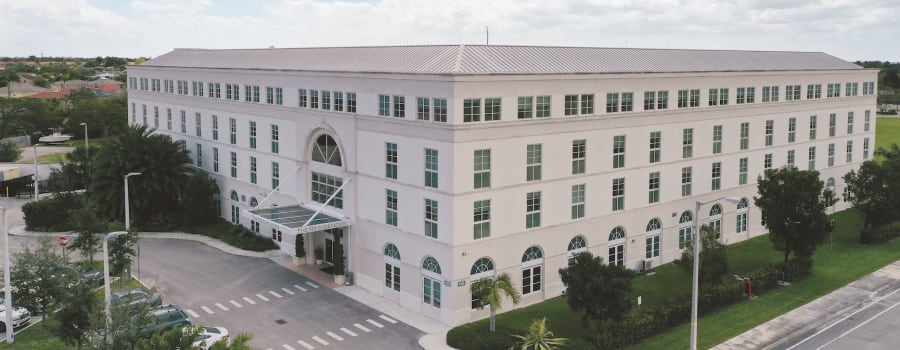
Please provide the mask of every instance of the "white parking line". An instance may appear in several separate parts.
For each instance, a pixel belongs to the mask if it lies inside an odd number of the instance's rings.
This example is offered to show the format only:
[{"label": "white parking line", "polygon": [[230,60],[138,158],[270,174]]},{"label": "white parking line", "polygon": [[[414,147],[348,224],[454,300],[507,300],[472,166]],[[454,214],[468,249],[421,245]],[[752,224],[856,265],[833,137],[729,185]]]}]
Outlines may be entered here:
[{"label": "white parking line", "polygon": [[201,306],[201,309],[209,314],[214,314],[214,311],[208,307],[206,306]]},{"label": "white parking line", "polygon": [[299,340],[296,342],[305,348],[310,350],[315,349],[315,347],[301,340]]},{"label": "white parking line", "polygon": [[[814,334],[807,337],[787,349],[788,350],[792,350],[809,340],[815,337],[837,325],[842,322],[854,316],[858,313],[879,302],[899,292],[900,292],[900,288],[890,293],[875,300],[861,308],[820,330]],[[881,315],[881,312],[875,316],[869,319],[870,320],[875,318]],[[848,332],[838,337],[838,338],[842,337],[848,333]],[[837,339],[837,338],[832,340],[829,344]],[[890,307],[892,308],[898,304],[896,304]],[[867,323],[868,321],[864,322]]]},{"label": "white parking line", "polygon": [[283,344],[282,347],[287,350],[296,350],[296,349],[289,345],[285,344]]},{"label": "white parking line", "polygon": [[367,319],[367,322],[379,328],[383,328],[384,326],[376,321],[375,321],[371,319]]},{"label": "white parking line", "polygon": [[379,317],[384,320],[393,324],[396,324],[397,322],[397,321],[390,318],[384,315],[380,315]]},{"label": "white parking line", "polygon": [[229,302],[233,305],[238,308],[240,308],[243,306],[234,300],[230,300]]},{"label": "white parking line", "polygon": [[296,293],[286,288],[281,288],[281,290],[290,295],[294,295]]},{"label": "white parking line", "polygon": [[283,296],[273,291],[269,291],[268,293],[277,298],[283,298]]},{"label": "white parking line", "polygon": [[341,331],[353,337],[355,337],[358,335],[354,332],[349,330],[350,329],[344,328],[340,328]]},{"label": "white parking line", "polygon": [[319,288],[319,286],[314,283],[307,281],[305,283],[310,286],[314,288]]},{"label": "white parking line", "polygon": [[294,285],[292,286],[300,290],[301,291],[305,292],[308,290],[298,285]]},{"label": "white parking line", "polygon": [[242,297],[243,300],[248,303],[252,305],[254,305],[257,303],[251,299],[247,297]]},{"label": "white parking line", "polygon": [[192,310],[188,309],[184,311],[186,312],[193,318],[198,318],[201,316]]},{"label": "white parking line", "polygon": [[270,300],[261,294],[256,294],[256,297],[262,300],[263,301],[268,301]]},{"label": "white parking line", "polygon": [[223,311],[229,311],[229,309],[220,303],[217,303],[214,305]]},{"label": "white parking line", "polygon": [[361,330],[365,332],[369,332],[372,331],[368,328],[358,323],[354,323],[354,326]]},{"label": "white parking line", "polygon": [[338,341],[343,341],[343,338],[334,333],[329,331],[330,332],[326,332],[326,334]]},{"label": "white parking line", "polygon": [[317,336],[313,336],[312,339],[323,345],[328,345],[330,344],[326,341],[322,339]]}]

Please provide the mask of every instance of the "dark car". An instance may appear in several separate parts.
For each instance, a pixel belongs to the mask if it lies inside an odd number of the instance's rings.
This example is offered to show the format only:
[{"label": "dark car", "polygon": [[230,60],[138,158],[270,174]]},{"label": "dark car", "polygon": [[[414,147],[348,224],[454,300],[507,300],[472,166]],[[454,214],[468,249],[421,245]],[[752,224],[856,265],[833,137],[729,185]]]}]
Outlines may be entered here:
[{"label": "dark car", "polygon": [[191,325],[189,318],[181,308],[175,305],[166,305],[152,308],[148,311],[150,323],[139,333],[146,335],[161,333],[170,329],[178,327],[189,326]]},{"label": "dark car", "polygon": [[161,306],[162,302],[159,294],[149,290],[141,289],[131,289],[116,292],[111,294],[111,306],[116,307],[116,306],[133,305],[142,303],[146,303],[150,307],[154,307]]},{"label": "dark car", "polygon": [[52,268],[51,275],[54,278],[58,276],[67,280],[69,285],[72,283],[87,283],[91,286],[99,286],[103,284],[103,277],[102,273],[88,266],[78,265],[62,265]]}]

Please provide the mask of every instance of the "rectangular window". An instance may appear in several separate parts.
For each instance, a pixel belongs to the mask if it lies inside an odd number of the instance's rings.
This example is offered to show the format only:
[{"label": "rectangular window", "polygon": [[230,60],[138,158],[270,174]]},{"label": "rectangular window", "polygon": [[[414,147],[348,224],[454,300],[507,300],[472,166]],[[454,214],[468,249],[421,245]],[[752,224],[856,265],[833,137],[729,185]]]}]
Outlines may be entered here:
[{"label": "rectangular window", "polygon": [[693,142],[693,128],[684,128],[683,131],[683,158],[692,158]]},{"label": "rectangular window", "polygon": [[668,91],[658,91],[657,94],[657,109],[668,109]]},{"label": "rectangular window", "polygon": [[621,107],[621,111],[624,112],[629,112],[633,111],[633,93],[631,92],[623,92],[622,94]]},{"label": "rectangular window", "polygon": [[650,204],[659,202],[660,196],[660,172],[652,172],[649,174],[648,185],[649,185],[648,202]]},{"label": "rectangular window", "polygon": [[717,105],[719,101],[718,96],[718,89],[714,88],[713,89],[709,89],[708,101],[708,105],[711,106],[715,106]]},{"label": "rectangular window", "polygon": [[196,143],[196,163],[198,168],[202,168],[203,166],[203,160],[202,145],[198,143],[197,145]]},{"label": "rectangular window", "polygon": [[219,125],[218,124],[218,118],[216,115],[212,115],[212,139],[214,140],[218,140]]},{"label": "rectangular window", "polygon": [[334,97],[334,110],[339,112],[343,112],[344,110],[344,103],[343,92],[338,91],[334,91],[333,93]]},{"label": "rectangular window", "polygon": [[777,86],[772,86],[771,89],[771,94],[770,101],[773,102],[778,102],[779,100],[779,87]]},{"label": "rectangular window", "polygon": [[564,113],[566,116],[573,115],[578,115],[578,106],[579,104],[578,95],[565,95],[564,100]]},{"label": "rectangular window", "polygon": [[181,129],[180,127],[181,133],[187,133],[186,129],[187,129],[186,125],[187,125],[186,111],[182,110],[180,112],[180,118],[181,124],[180,122]]},{"label": "rectangular window", "polygon": [[865,110],[864,115],[864,132],[868,132],[870,131],[871,111],[869,110]]},{"label": "rectangular window", "polygon": [[815,170],[816,146],[810,146],[808,150],[808,170],[811,171]]},{"label": "rectangular window", "polygon": [[625,135],[618,135],[614,136],[613,147],[613,169],[625,167]]},{"label": "rectangular window", "polygon": [[767,170],[771,169],[772,167],[772,155],[771,153],[769,154],[765,154],[764,157],[764,169]]},{"label": "rectangular window", "polygon": [[762,88],[762,101],[763,103],[770,102],[771,87],[769,86],[765,86],[763,87]]},{"label": "rectangular window", "polygon": [[257,158],[253,156],[250,156],[250,182],[253,184],[257,184]]},{"label": "rectangular window", "polygon": [[846,162],[848,163],[852,162],[853,140],[848,140],[846,144]]},{"label": "rectangular window", "polygon": [[829,116],[829,135],[830,137],[834,137],[836,132],[836,114],[832,112]]},{"label": "rectangular window", "polygon": [[722,125],[714,125],[713,130],[713,154],[720,154],[722,151]]},{"label": "rectangular window", "polygon": [[397,145],[394,143],[386,143],[385,146],[386,160],[385,169],[385,177],[391,179],[397,179],[398,165],[398,156]]},{"label": "rectangular window", "polygon": [[582,94],[580,103],[581,107],[581,115],[590,115],[594,113],[594,94]]},{"label": "rectangular window", "polygon": [[573,140],[572,147],[572,175],[585,173],[586,159],[586,140]]},{"label": "rectangular window", "polygon": [[302,108],[307,108],[308,106],[308,99],[307,90],[305,89],[298,89],[298,106]]},{"label": "rectangular window", "polygon": [[322,203],[324,204],[330,196],[334,195],[334,198],[327,204],[336,208],[343,208],[343,190],[338,191],[336,195],[335,193],[343,184],[343,180],[338,177],[312,172],[311,189],[311,199],[315,202]]},{"label": "rectangular window", "polygon": [[748,174],[748,158],[744,157],[739,159],[739,185],[743,185],[747,184]]},{"label": "rectangular window", "polygon": [[585,184],[578,184],[572,186],[572,197],[571,218],[576,219],[583,218],[585,214]]},{"label": "rectangular window", "polygon": [[447,99],[438,99],[433,99],[434,111],[434,122],[447,122]]},{"label": "rectangular window", "polygon": [[256,122],[254,121],[250,121],[249,124],[249,144],[251,149],[256,149],[257,145],[257,129]]},{"label": "rectangular window", "polygon": [[399,96],[395,95],[393,98],[393,117],[405,118],[405,96]]},{"label": "rectangular window", "polygon": [[518,99],[517,115],[518,119],[527,119],[533,117],[533,97],[529,96],[523,96],[525,97],[520,96]]},{"label": "rectangular window", "polygon": [[619,101],[619,94],[617,93],[607,93],[606,111],[607,113],[611,113],[618,112],[619,104],[618,99]]},{"label": "rectangular window", "polygon": [[202,123],[201,114],[199,113],[195,113],[195,133],[197,137],[202,137]]},{"label": "rectangular window", "polygon": [[213,171],[215,172],[219,172],[219,155],[218,148],[214,147],[213,148]]},{"label": "rectangular window", "polygon": [[386,95],[378,95],[379,101],[379,116],[386,116],[384,117],[390,116],[390,96]]},{"label": "rectangular window", "polygon": [[660,249],[660,235],[656,235],[648,236],[646,238],[646,251],[645,258],[648,259],[659,257]]},{"label": "rectangular window", "polygon": [[688,106],[689,93],[688,90],[678,90],[677,95],[678,93],[678,99],[677,104],[678,108],[687,108]]},{"label": "rectangular window", "polygon": [[314,109],[318,109],[319,107],[319,91],[317,90],[310,90],[310,108]]},{"label": "rectangular window", "polygon": [[682,197],[690,196],[692,192],[692,167],[683,167],[681,173],[681,193]]},{"label": "rectangular window", "polygon": [[425,148],[425,173],[424,171],[425,178],[425,187],[438,188],[438,164],[439,159],[437,150]]},{"label": "rectangular window", "polygon": [[787,165],[792,168],[795,167],[795,150],[788,150],[787,155]]},{"label": "rectangular window", "polygon": [[[147,125],[147,107],[144,103],[144,105],[142,105],[142,123],[145,125]],[[184,130],[183,132],[185,132]]]},{"label": "rectangular window", "polygon": [[465,122],[481,122],[481,99],[464,99],[463,114],[464,119],[462,120]]},{"label": "rectangular window", "polygon": [[274,88],[272,87],[266,87],[266,103],[269,104],[274,104]]},{"label": "rectangular window", "polygon": [[791,143],[795,142],[796,134],[796,119],[795,117],[791,117],[790,119],[789,117],[788,138],[788,142]]},{"label": "rectangular window", "polygon": [[661,131],[650,132],[649,149],[649,163],[657,163],[661,161]]},{"label": "rectangular window", "polygon": [[526,228],[533,228],[541,226],[541,191],[531,192],[527,193],[526,198]]},{"label": "rectangular window", "polygon": [[346,93],[347,97],[347,112],[350,113],[356,113],[357,111],[357,104],[356,93],[352,92],[348,92]]},{"label": "rectangular window", "polygon": [[746,103],[755,103],[755,87],[747,87]]},{"label": "rectangular window", "polygon": [[786,96],[785,100],[788,101],[799,101],[801,98],[801,86],[799,85],[787,85],[786,88]]},{"label": "rectangular window", "polygon": [[230,143],[232,145],[236,144],[237,136],[236,118],[229,118]]},{"label": "rectangular window", "polygon": [[623,210],[624,208],[625,182],[625,178],[615,178],[612,182],[612,211],[616,211]]},{"label": "rectangular window", "polygon": [[835,144],[831,143],[833,144],[829,144],[828,149],[828,166],[830,167],[834,165],[835,151]]},{"label": "rectangular window", "polygon": [[536,114],[536,118],[545,118],[551,116],[551,96],[537,96]]},{"label": "rectangular window", "polygon": [[251,102],[258,103],[260,102],[260,91],[259,86],[253,86],[253,101]]},{"label": "rectangular window", "polygon": [[326,91],[324,89],[321,93],[322,98],[321,105],[321,109],[326,110],[330,110],[331,108],[331,98],[330,91]]},{"label": "rectangular window", "polygon": [[426,98],[419,97],[417,100],[417,119],[426,121],[430,120],[430,99]]},{"label": "rectangular window", "polygon": [[774,121],[772,120],[767,120],[765,123],[765,145],[768,146],[772,146],[773,142],[774,125]]},{"label": "rectangular window", "polygon": [[398,197],[397,192],[389,189],[386,190],[385,215],[385,224],[397,227],[396,226],[398,225],[397,221],[398,217]]},{"label": "rectangular window", "polygon": [[271,152],[277,154],[279,153],[279,130],[278,125],[271,125]]},{"label": "rectangular window", "polygon": [[852,112],[848,112],[847,123],[847,134],[852,134],[853,132],[854,116],[854,112],[850,111]]},{"label": "rectangular window", "polygon": [[542,149],[542,144],[528,144],[527,147],[527,152],[526,177],[526,181],[535,181],[541,179]]},{"label": "rectangular window", "polygon": [[743,104],[745,103],[746,89],[745,87],[738,87],[736,90],[736,104]]},{"label": "rectangular window", "polygon": [[172,112],[171,108],[167,108],[167,130],[172,130]]},{"label": "rectangular window", "polygon": [[700,89],[694,89],[690,90],[690,107],[699,107],[700,103]]},{"label": "rectangular window", "polygon": [[711,189],[713,191],[721,189],[721,162],[715,162],[712,164],[711,175],[712,173]]},{"label": "rectangular window", "polygon": [[813,115],[811,115],[809,121],[809,139],[812,140],[816,140],[817,136],[817,116]]},{"label": "rectangular window", "polygon": [[424,228],[425,236],[428,237],[438,239],[438,202],[434,200],[429,199],[425,199],[425,215]]},{"label": "rectangular window", "polygon": [[654,91],[645,91],[644,94],[644,110],[654,110],[656,106],[655,98],[656,92]]},{"label": "rectangular window", "polygon": [[280,167],[279,163],[275,162],[271,162],[272,172],[272,181],[271,185],[273,190],[278,188],[280,185]]},{"label": "rectangular window", "polygon": [[863,143],[863,158],[864,160],[869,158],[869,138],[864,138]]},{"label": "rectangular window", "polygon": [[474,177],[473,181],[475,189],[484,188],[489,188],[491,185],[491,150],[489,149],[474,150],[473,160],[474,166]]},{"label": "rectangular window", "polygon": [[236,152],[230,152],[230,162],[231,168],[230,166],[231,173],[231,177],[236,179],[237,175],[237,156]]},{"label": "rectangular window", "polygon": [[159,128],[159,110],[158,106],[154,106],[154,126],[155,128]]},{"label": "rectangular window", "polygon": [[276,87],[275,90],[275,104],[278,105],[283,105],[283,88],[279,87]]},{"label": "rectangular window", "polygon": [[501,118],[501,98],[484,98],[484,105],[485,108],[484,113],[484,121],[499,121]]},{"label": "rectangular window", "polygon": [[473,227],[474,239],[478,239],[485,238],[490,236],[490,200],[482,200],[473,202]]},{"label": "rectangular window", "polygon": [[740,124],[740,149],[743,150],[747,150],[749,146],[749,125],[748,121]]}]

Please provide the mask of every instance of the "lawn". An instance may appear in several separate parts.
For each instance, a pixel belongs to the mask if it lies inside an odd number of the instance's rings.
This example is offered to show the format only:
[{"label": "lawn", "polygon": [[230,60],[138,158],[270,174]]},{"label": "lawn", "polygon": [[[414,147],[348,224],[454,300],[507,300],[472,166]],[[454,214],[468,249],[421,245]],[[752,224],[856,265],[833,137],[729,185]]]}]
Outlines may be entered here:
[{"label": "lawn", "polygon": [[53,319],[49,319],[33,325],[21,332],[15,335],[14,341],[11,345],[4,342],[0,344],[0,349],[56,350],[65,349],[75,349],[75,347],[67,346],[57,335],[58,320]]},{"label": "lawn", "polygon": [[875,149],[882,148],[889,148],[892,143],[900,143],[900,118],[894,117],[883,117],[879,116],[876,121]]}]

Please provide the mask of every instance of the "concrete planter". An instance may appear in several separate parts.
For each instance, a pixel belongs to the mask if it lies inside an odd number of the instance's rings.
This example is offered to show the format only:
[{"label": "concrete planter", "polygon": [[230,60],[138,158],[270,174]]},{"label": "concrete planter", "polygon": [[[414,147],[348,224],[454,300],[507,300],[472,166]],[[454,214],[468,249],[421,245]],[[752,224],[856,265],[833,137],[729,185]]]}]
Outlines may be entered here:
[{"label": "concrete planter", "polygon": [[293,262],[295,266],[299,266],[306,265],[306,258],[304,257],[293,257]]},{"label": "concrete planter", "polygon": [[346,276],[344,275],[334,275],[334,280],[335,284],[342,285],[344,285],[346,281]]}]

